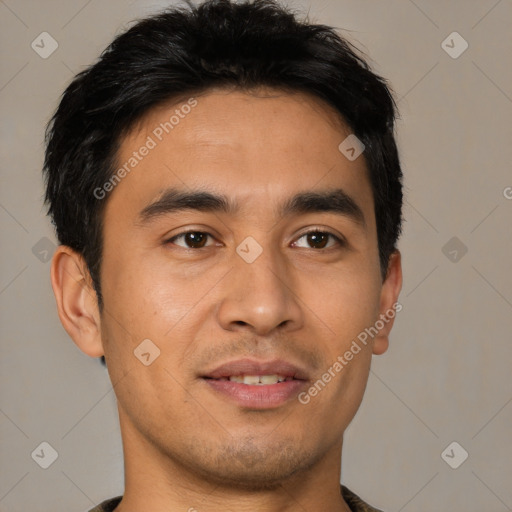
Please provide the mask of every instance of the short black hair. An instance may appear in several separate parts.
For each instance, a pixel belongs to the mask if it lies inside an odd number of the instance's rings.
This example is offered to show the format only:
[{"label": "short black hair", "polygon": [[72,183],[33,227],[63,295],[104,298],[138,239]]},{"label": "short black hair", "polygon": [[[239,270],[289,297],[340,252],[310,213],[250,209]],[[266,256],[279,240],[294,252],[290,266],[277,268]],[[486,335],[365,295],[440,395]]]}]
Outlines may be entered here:
[{"label": "short black hair", "polygon": [[323,100],[339,113],[343,121],[365,146],[364,152],[374,199],[381,274],[385,280],[390,256],[401,233],[402,215],[402,175],[394,134],[396,104],[385,80],[373,72],[359,50],[330,27],[301,20],[286,7],[273,0],[250,0],[236,3],[231,0],[208,0],[197,6],[187,0],[186,5],[175,6],[138,22],[119,36],[105,49],[96,63],[78,74],[64,92],[57,109],[46,129],[46,151],[43,171],[46,185],[45,200],[60,244],[69,246],[82,255],[89,271],[101,312],[103,305],[100,282],[100,270],[102,258],[102,223],[106,200],[98,199],[94,192],[112,177],[116,169],[116,155],[123,137],[153,108],[171,100],[179,101],[218,87],[233,88],[246,91],[266,86],[291,92],[309,93]]}]

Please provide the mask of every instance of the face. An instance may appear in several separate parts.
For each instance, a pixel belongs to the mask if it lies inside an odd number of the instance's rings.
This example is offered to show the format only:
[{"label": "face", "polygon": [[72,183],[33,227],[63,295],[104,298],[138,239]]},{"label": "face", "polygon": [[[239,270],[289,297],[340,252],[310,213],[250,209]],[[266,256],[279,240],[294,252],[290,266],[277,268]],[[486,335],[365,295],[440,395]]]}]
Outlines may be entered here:
[{"label": "face", "polygon": [[[369,339],[341,370],[331,370],[365,328],[372,327],[393,301],[381,279],[373,198],[363,155],[351,162],[337,148],[350,133],[328,106],[308,95],[259,90],[259,94],[213,90],[193,101],[155,109],[123,140],[118,155],[119,168],[127,162],[130,169],[106,199],[101,281],[105,307],[101,317],[101,339],[117,398],[125,443],[148,447],[200,478],[243,486],[271,485],[301,470],[308,470],[341,447],[342,434],[360,405],[368,375],[372,352],[385,351],[384,338]],[[179,113],[171,125],[164,125],[178,109]],[[187,201],[186,195],[199,193],[194,202]],[[307,393],[320,378],[316,393]],[[322,378],[331,367],[330,379]]]}]

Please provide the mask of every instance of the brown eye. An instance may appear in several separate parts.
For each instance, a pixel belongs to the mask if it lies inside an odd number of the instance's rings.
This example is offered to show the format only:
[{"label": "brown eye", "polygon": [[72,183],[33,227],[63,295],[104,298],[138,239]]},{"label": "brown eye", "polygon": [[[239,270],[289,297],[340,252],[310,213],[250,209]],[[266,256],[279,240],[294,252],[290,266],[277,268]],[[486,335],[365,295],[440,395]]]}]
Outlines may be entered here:
[{"label": "brown eye", "polygon": [[[181,247],[186,248],[197,249],[205,247],[207,239],[211,236],[207,233],[198,231],[190,231],[188,232],[182,233],[170,239],[168,242],[173,243]],[[185,245],[175,242],[180,239]]]},{"label": "brown eye", "polygon": [[327,244],[330,235],[325,233],[318,232],[314,232],[312,233],[308,233],[307,236],[307,242],[313,246],[313,248],[324,248]]},{"label": "brown eye", "polygon": [[[314,230],[303,234],[294,245],[299,247],[303,247],[317,249],[331,248],[333,244],[328,245],[330,240],[330,239],[334,240],[334,245],[338,244],[340,246],[344,245],[344,241],[337,236],[329,232],[322,231],[318,230]],[[298,243],[301,239],[306,239],[306,245]]]}]

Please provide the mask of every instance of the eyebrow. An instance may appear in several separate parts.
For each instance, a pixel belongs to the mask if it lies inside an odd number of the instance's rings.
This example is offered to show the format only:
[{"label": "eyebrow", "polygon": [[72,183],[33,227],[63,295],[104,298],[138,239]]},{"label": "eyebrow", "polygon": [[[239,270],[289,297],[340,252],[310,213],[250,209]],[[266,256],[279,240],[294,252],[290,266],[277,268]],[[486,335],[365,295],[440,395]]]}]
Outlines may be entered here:
[{"label": "eyebrow", "polygon": [[[144,226],[160,216],[187,210],[195,210],[203,212],[222,213],[233,215],[237,213],[240,208],[238,203],[224,195],[202,190],[187,190],[175,188],[169,188],[162,193],[159,198],[143,208],[138,215],[137,224]],[[366,229],[366,221],[362,210],[355,200],[342,189],[338,188],[321,191],[306,191],[298,193],[284,202],[278,209],[278,214],[283,217],[298,214],[321,212],[333,213],[347,218]]]}]

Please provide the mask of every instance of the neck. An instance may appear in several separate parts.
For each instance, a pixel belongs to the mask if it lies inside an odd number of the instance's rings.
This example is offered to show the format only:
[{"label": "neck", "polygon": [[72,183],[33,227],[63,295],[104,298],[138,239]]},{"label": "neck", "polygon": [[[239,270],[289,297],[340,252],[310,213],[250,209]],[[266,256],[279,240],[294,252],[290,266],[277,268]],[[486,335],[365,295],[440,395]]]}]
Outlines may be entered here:
[{"label": "neck", "polygon": [[327,510],[335,512],[351,512],[340,493],[340,481],[342,440],[308,469],[292,476],[267,488],[244,488],[219,482],[194,472],[168,454],[163,454],[152,444],[142,437],[126,418],[123,418],[120,410],[121,427],[124,455],[125,477],[125,490],[123,498],[115,512],[137,512],[141,510],[150,510],[154,512],[184,511],[197,512],[204,510],[211,512],[224,512],[228,510],[236,510],[240,512],[288,512],[292,510]]}]

